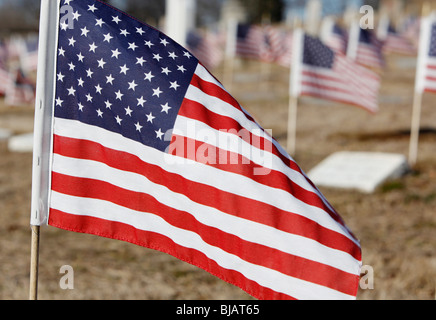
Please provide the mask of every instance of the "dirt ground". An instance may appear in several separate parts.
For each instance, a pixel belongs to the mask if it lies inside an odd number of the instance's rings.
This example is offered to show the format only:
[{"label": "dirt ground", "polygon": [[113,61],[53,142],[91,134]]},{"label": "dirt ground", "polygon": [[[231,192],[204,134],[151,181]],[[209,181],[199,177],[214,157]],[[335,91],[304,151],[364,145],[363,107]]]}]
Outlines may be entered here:
[{"label": "dirt ground", "polygon": [[[436,299],[436,122],[435,95],[426,94],[424,98],[418,163],[409,174],[397,180],[387,182],[372,194],[364,194],[354,191],[321,188],[322,192],[342,216],[348,225],[361,241],[363,254],[363,264],[372,267],[374,278],[374,289],[359,290],[358,299]],[[51,227],[43,227],[41,233],[39,299],[252,299],[245,292],[197,268],[162,253],[119,241],[65,231]],[[380,111],[374,116],[359,108],[307,98],[301,99],[299,104],[296,161],[307,172],[325,158],[336,151],[377,151],[408,154],[414,78],[415,72],[410,60],[403,57],[391,56],[384,74],[380,96]],[[13,153],[8,151],[6,143],[0,141],[0,299],[27,299],[29,287],[30,243],[29,213],[30,207],[32,157],[30,153]],[[271,130],[282,145],[286,144],[289,69],[252,62],[245,62],[237,65],[231,94],[266,128]],[[30,132],[33,126],[33,106],[15,108],[7,107],[0,101],[0,128],[10,129],[14,134]],[[62,275],[59,268],[64,265],[71,265],[74,271],[74,290],[62,290],[59,285]],[[213,72],[219,79],[223,75],[219,68]]]}]

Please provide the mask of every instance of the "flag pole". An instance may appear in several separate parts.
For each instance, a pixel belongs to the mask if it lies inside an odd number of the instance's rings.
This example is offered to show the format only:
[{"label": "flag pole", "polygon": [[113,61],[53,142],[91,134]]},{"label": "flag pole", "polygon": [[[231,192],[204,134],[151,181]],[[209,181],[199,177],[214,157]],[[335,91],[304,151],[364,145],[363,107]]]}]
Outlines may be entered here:
[{"label": "flag pole", "polygon": [[292,56],[291,63],[290,81],[289,94],[288,117],[287,140],[287,148],[290,155],[294,158],[296,151],[296,142],[297,120],[298,98],[301,92],[300,86],[301,82],[301,71],[303,59],[303,46],[304,34],[302,29],[299,28],[294,30],[293,44],[294,52]]},{"label": "flag pole", "polygon": [[223,74],[224,83],[228,92],[231,92],[233,84],[234,65],[236,53],[237,37],[237,33],[238,23],[236,19],[231,18],[227,21],[226,28],[226,45],[224,65],[224,76]]},{"label": "flag pole", "polygon": [[39,255],[39,248],[40,230],[40,226],[33,226],[32,224],[31,229],[32,238],[31,236],[31,252],[30,275],[30,281],[29,296],[29,300],[37,300],[38,285]]},{"label": "flag pole", "polygon": [[430,36],[425,19],[430,13],[431,9],[430,3],[428,1],[423,4],[422,11],[422,17],[420,41],[420,47],[418,55],[415,90],[414,96],[412,116],[411,129],[409,148],[409,166],[414,167],[417,163],[420,126],[423,92],[424,90],[422,80],[424,76],[422,73],[423,64],[428,52],[429,48],[428,40]]},{"label": "flag pole", "polygon": [[60,0],[41,0],[40,12],[38,65],[36,89],[34,126],[32,178],[31,212],[30,216],[31,234],[30,280],[29,293],[29,299],[33,300],[37,300],[40,230],[40,225],[47,223],[48,215],[48,202],[50,186],[50,158],[52,143],[53,109],[55,89],[55,75],[57,36],[59,24]]}]

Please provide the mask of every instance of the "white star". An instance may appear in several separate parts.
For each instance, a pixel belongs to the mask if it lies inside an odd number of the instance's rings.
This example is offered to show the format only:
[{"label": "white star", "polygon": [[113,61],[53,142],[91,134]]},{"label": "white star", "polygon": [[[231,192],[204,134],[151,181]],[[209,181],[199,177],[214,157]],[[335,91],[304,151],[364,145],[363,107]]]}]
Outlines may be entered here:
[{"label": "white star", "polygon": [[135,125],[136,129],[136,131],[142,132],[141,131],[141,129],[144,127],[140,125],[138,121]]},{"label": "white star", "polygon": [[131,34],[125,29],[120,29],[120,34],[124,35],[126,38],[128,34]]},{"label": "white star", "polygon": [[96,93],[97,93],[101,94],[102,88],[99,84],[96,86],[95,85]]},{"label": "white star", "polygon": [[160,139],[161,141],[162,139],[162,137],[164,134],[161,130],[160,128],[158,131],[155,131],[156,135],[156,138]]},{"label": "white star", "polygon": [[98,62],[98,67],[104,68],[104,66],[106,63],[103,59],[102,57],[101,59],[96,61]]},{"label": "white star", "polygon": [[112,21],[116,23],[117,24],[122,20],[117,16],[113,16],[112,19]]},{"label": "white star", "polygon": [[153,123],[153,119],[154,119],[156,118],[152,115],[151,111],[150,114],[146,115],[147,119],[147,122]]},{"label": "white star", "polygon": [[189,59],[193,56],[188,52],[184,51],[184,56],[188,58]]},{"label": "white star", "polygon": [[65,55],[65,51],[62,47],[58,49],[59,51],[58,55],[59,53],[59,56],[65,56],[64,53]]},{"label": "white star", "polygon": [[122,100],[122,97],[124,94],[123,95],[119,89],[118,92],[115,92],[116,96],[116,99],[121,100]]},{"label": "white star", "polygon": [[162,60],[162,57],[158,54],[153,54],[153,59],[157,60],[159,62],[161,58]]},{"label": "white star", "polygon": [[81,53],[81,51],[78,55],[77,53],[78,60],[81,62],[83,62],[84,57]]},{"label": "white star", "polygon": [[90,31],[86,28],[86,25],[85,27],[80,29],[82,32],[81,36],[83,36],[87,37],[87,35]]},{"label": "white star", "polygon": [[73,48],[76,41],[74,38],[75,37],[72,37],[68,39],[69,41],[69,46],[73,46]]},{"label": "white star", "polygon": [[97,110],[98,116],[99,117],[103,118],[103,112],[99,109]]},{"label": "white star", "polygon": [[122,119],[117,115],[115,118],[116,121],[120,126],[121,124]]},{"label": "white star", "polygon": [[162,112],[165,112],[167,115],[169,110],[170,109],[172,108],[168,105],[168,101],[165,105],[161,105],[162,109],[161,113]]},{"label": "white star", "polygon": [[86,95],[86,97],[88,102],[92,102],[93,98],[89,93]]},{"label": "white star", "polygon": [[65,21],[60,23],[61,30],[66,31],[68,27],[68,25]]},{"label": "white star", "polygon": [[142,68],[144,62],[145,62],[147,61],[143,59],[143,57],[139,58],[137,58],[137,63],[135,64],[140,64]]},{"label": "white star", "polygon": [[108,101],[110,100],[106,100],[105,103],[105,105],[107,109],[111,109],[112,104]]},{"label": "white star", "polygon": [[155,76],[153,75],[152,75],[151,71],[148,73],[144,73],[145,75],[145,79],[143,80],[149,80],[151,82],[153,77]]},{"label": "white star", "polygon": [[99,47],[95,45],[95,42],[94,42],[88,46],[90,47],[89,51],[91,51],[95,53],[96,48],[97,48]]},{"label": "white star", "polygon": [[141,107],[144,107],[144,103],[147,102],[147,101],[143,99],[143,96],[140,96],[142,97],[138,99],[137,98],[138,102],[137,106],[141,105]]},{"label": "white star", "polygon": [[67,65],[69,66],[69,70],[71,71],[75,71],[75,65],[71,62]]},{"label": "white star", "polygon": [[125,65],[120,67],[121,70],[120,73],[124,73],[126,75],[128,70],[130,69],[126,66],[126,63]]},{"label": "white star", "polygon": [[76,91],[73,87],[73,85],[71,88],[67,89],[68,91],[68,95],[73,95],[73,97]]},{"label": "white star", "polygon": [[135,46],[137,45],[133,42],[134,43],[128,43],[129,45],[128,49],[130,49],[134,51],[135,51],[135,49],[139,46]]},{"label": "white star", "polygon": [[167,76],[171,71],[167,68],[169,67],[164,67],[166,68],[162,68],[161,67],[162,71],[161,73],[165,73]]},{"label": "white star", "polygon": [[80,103],[78,103],[78,106],[79,110],[83,112],[83,110],[84,106]]},{"label": "white star", "polygon": [[160,39],[160,43],[164,45],[165,46],[170,43],[165,39]]},{"label": "white star", "polygon": [[79,86],[83,87],[84,82],[81,77],[80,79],[79,77],[78,82],[78,86]]},{"label": "white star", "polygon": [[92,78],[92,75],[93,73],[90,68],[87,70],[86,69],[87,75],[87,77]]},{"label": "white star", "polygon": [[88,11],[90,11],[94,12],[95,10],[99,10],[93,5],[95,4],[91,5],[88,5]]},{"label": "white star", "polygon": [[102,18],[100,19],[96,19],[96,24],[94,25],[102,27],[103,23],[104,23]]},{"label": "white star", "polygon": [[116,57],[114,58],[118,59],[118,56],[122,53],[120,52],[119,51],[117,47],[116,50],[111,50],[112,52],[112,57]]},{"label": "white star", "polygon": [[115,78],[113,78],[111,74],[108,76],[106,76],[107,82],[105,83],[111,83],[109,84],[113,85],[113,80],[115,80]]},{"label": "white star", "polygon": [[79,12],[77,11],[73,13],[73,20],[79,21],[78,20],[81,15],[82,14],[77,13]]},{"label": "white star", "polygon": [[70,2],[74,0],[65,0],[65,5],[70,5]]},{"label": "white star", "polygon": [[126,108],[125,107],[126,115],[131,116],[131,114],[133,110],[131,110],[129,106]]},{"label": "white star", "polygon": [[151,43],[151,41],[147,41],[146,39],[145,44],[146,47],[147,45],[150,49],[151,47],[152,46],[155,44]]},{"label": "white star", "polygon": [[57,80],[63,82],[63,80],[65,76],[61,73],[59,72],[57,75]]},{"label": "white star", "polygon": [[57,106],[61,106],[62,107],[63,100],[62,100],[58,97],[56,100],[56,104]]},{"label": "white star", "polygon": [[146,32],[141,28],[136,28],[136,32],[140,34],[141,35]]},{"label": "white star", "polygon": [[174,52],[170,52],[169,55],[169,57],[173,59],[174,60],[178,57]]},{"label": "white star", "polygon": [[104,41],[108,41],[106,42],[110,43],[110,40],[113,39],[113,38],[110,33],[108,33],[104,35]]},{"label": "white star", "polygon": [[170,81],[171,86],[169,87],[175,89],[176,92],[177,90],[180,85],[177,84],[177,81],[172,82]]},{"label": "white star", "polygon": [[160,94],[164,91],[161,91],[159,87],[156,89],[152,89],[153,91],[153,96],[161,97],[160,96]]},{"label": "white star", "polygon": [[186,70],[182,64],[181,66],[177,66],[177,70],[182,72],[183,74]]},{"label": "white star", "polygon": [[128,82],[129,86],[129,88],[127,89],[135,91],[136,86],[139,86],[135,83],[134,79],[132,82]]}]

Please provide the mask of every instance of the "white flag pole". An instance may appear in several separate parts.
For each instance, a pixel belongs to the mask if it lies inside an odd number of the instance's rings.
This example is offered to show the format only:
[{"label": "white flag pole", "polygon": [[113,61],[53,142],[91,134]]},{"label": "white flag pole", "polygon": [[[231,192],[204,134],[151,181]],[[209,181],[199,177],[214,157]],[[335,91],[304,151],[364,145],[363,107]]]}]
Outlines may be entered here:
[{"label": "white flag pole", "polygon": [[[37,295],[40,225],[47,223],[48,213],[48,199],[50,187],[50,158],[52,142],[52,131],[53,109],[55,86],[55,66],[60,0],[41,0],[40,13],[39,44],[37,82],[35,106],[34,131],[32,181],[31,215],[30,219],[31,231],[31,255],[29,299],[36,300]],[[72,19],[68,23],[73,23]]]},{"label": "white flag pole", "polygon": [[411,129],[409,148],[409,165],[412,167],[416,165],[418,156],[418,150],[420,127],[422,100],[425,84],[424,82],[428,55],[430,45],[431,29],[431,18],[428,16],[430,12],[430,6],[428,2],[423,5],[420,38],[415,84],[413,108],[412,116]]},{"label": "white flag pole", "polygon": [[302,29],[295,29],[293,39],[293,53],[291,61],[290,86],[289,91],[288,121],[287,144],[287,149],[291,156],[295,156],[296,148],[296,139],[297,117],[298,98],[301,92],[301,80],[303,57],[303,46],[304,34]]},{"label": "white flag pole", "polygon": [[223,74],[224,83],[228,92],[231,92],[233,83],[234,65],[236,53],[237,39],[237,34],[238,24],[237,20],[233,18],[229,18],[226,24],[226,45],[224,65],[224,76]]}]

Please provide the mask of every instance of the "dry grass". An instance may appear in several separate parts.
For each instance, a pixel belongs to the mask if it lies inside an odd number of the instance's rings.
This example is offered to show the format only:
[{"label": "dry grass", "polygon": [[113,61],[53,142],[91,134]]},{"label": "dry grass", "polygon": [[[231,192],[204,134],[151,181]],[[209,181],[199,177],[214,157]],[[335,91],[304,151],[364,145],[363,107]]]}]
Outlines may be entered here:
[{"label": "dry grass", "polygon": [[[435,299],[436,277],[436,142],[436,112],[433,105],[434,96],[426,94],[423,105],[422,127],[427,129],[421,134],[418,164],[414,171],[399,180],[388,182],[373,194],[367,195],[351,191],[321,189],[327,198],[341,214],[349,226],[362,242],[363,264],[374,268],[374,290],[360,290],[357,299]],[[250,297],[239,289],[220,280],[195,267],[179,261],[165,254],[122,242],[45,227],[42,231],[41,239],[39,297],[43,299],[249,299]],[[394,63],[400,58],[391,57],[389,67],[383,78],[380,112],[373,116],[358,108],[328,103],[313,99],[301,99],[298,115],[297,153],[295,159],[304,170],[308,171],[326,157],[336,151],[380,151],[407,154],[409,145],[409,134],[414,74],[414,69],[397,70]],[[11,154],[1,142],[0,145],[0,299],[26,299],[28,294],[30,237],[29,222],[31,178],[31,154]],[[247,63],[238,67],[232,94],[266,128],[270,128],[282,145],[286,144],[288,70],[275,66],[269,66],[263,74],[259,76],[259,64]],[[32,130],[33,108],[7,108],[0,104],[0,125],[19,133]],[[74,290],[60,290],[60,266],[70,264],[75,270]],[[221,74],[218,70],[214,73],[220,78]]]}]

